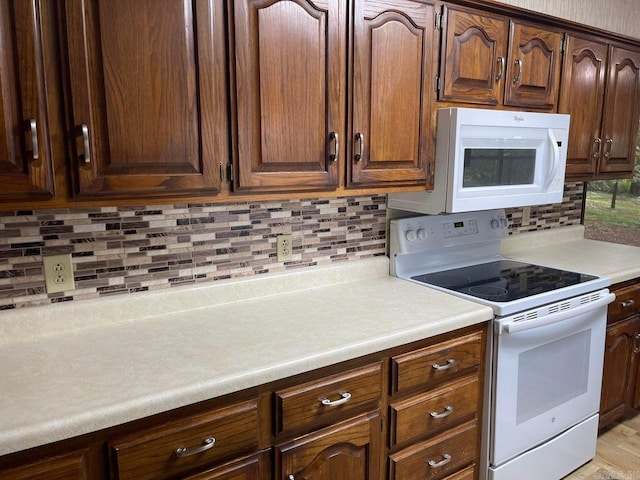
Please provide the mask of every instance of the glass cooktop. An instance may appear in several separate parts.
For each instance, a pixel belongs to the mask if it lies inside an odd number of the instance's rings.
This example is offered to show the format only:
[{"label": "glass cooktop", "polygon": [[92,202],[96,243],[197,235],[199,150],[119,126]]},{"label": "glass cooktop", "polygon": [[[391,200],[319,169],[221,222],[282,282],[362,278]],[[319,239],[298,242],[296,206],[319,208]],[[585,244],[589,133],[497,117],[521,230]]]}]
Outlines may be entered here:
[{"label": "glass cooktop", "polygon": [[481,264],[414,276],[410,279],[493,302],[508,302],[597,279],[598,277],[591,275],[509,260],[499,260]]}]

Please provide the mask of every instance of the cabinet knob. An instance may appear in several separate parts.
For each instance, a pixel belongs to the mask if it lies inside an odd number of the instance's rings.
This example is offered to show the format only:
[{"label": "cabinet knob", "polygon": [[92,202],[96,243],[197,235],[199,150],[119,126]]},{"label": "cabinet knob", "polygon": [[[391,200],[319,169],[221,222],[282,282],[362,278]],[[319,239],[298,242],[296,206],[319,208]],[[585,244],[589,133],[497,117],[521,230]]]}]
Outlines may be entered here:
[{"label": "cabinet knob", "polygon": [[360,132],[358,132],[355,136],[358,148],[354,155],[354,162],[359,163],[362,159],[364,151],[364,134]]},{"label": "cabinet knob", "polygon": [[436,363],[432,365],[432,369],[440,371],[441,370],[446,370],[450,368],[455,365],[456,362],[455,359],[448,359],[446,363],[447,364],[441,365],[437,363]]},{"label": "cabinet knob", "polygon": [[37,133],[37,123],[35,119],[29,119],[29,131],[31,143],[32,147],[31,156],[33,160],[37,160],[39,157],[38,136]]},{"label": "cabinet knob", "polygon": [[433,468],[437,468],[445,465],[450,462],[452,458],[450,454],[443,454],[443,459],[440,461],[431,460],[427,461],[428,465]]},{"label": "cabinet knob", "polygon": [[595,147],[594,151],[592,155],[593,158],[596,159],[599,157],[600,148],[601,144],[601,140],[599,137],[595,137],[594,140]]},{"label": "cabinet knob", "polygon": [[333,407],[338,406],[344,404],[350,400],[352,395],[348,392],[343,392],[340,399],[333,401],[330,400],[326,398],[321,399],[321,404],[324,406]]},{"label": "cabinet knob", "polygon": [[516,75],[514,76],[513,83],[516,84],[521,80],[522,75],[523,61],[520,59],[516,59],[515,62],[516,71]]},{"label": "cabinet knob", "polygon": [[287,480],[295,480],[295,479],[294,475],[290,474],[289,474],[286,479]]},{"label": "cabinet knob", "polygon": [[623,308],[629,308],[635,306],[635,302],[633,299],[629,299],[631,300],[622,301],[620,305]]},{"label": "cabinet knob", "polygon": [[338,160],[339,152],[339,137],[337,132],[331,132],[329,136],[330,141],[334,142],[333,143],[333,151],[334,152],[329,155],[329,160],[335,162]]},{"label": "cabinet knob", "polygon": [[434,411],[430,412],[430,416],[434,418],[443,418],[449,416],[454,411],[454,407],[449,405],[445,407],[443,412],[439,413]]},{"label": "cabinet knob", "polygon": [[497,61],[499,67],[498,69],[498,73],[496,76],[496,81],[500,81],[503,78],[505,66],[505,61],[504,57],[500,56],[498,56],[496,61]]},{"label": "cabinet knob", "polygon": [[608,137],[605,140],[605,146],[606,144],[604,157],[608,159],[611,155],[611,150],[613,141],[614,140]]}]

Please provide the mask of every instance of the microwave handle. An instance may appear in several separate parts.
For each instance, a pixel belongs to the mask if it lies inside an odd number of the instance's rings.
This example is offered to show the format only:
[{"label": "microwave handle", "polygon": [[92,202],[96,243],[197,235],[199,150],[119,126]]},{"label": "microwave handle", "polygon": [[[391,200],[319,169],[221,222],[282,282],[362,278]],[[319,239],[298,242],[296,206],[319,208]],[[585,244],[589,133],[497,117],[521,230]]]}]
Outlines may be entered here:
[{"label": "microwave handle", "polygon": [[544,190],[546,191],[552,182],[556,174],[559,164],[560,156],[560,152],[557,141],[552,129],[548,129],[548,138],[551,145],[552,153],[552,158],[553,162],[550,169],[548,177],[544,185]]}]

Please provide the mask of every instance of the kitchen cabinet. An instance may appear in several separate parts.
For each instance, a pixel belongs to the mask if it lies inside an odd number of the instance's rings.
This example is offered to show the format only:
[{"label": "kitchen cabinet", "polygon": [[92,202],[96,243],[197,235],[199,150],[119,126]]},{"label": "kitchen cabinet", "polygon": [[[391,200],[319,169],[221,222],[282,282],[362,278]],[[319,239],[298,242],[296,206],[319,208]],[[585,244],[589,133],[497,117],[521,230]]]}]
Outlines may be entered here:
[{"label": "kitchen cabinet", "polygon": [[599,178],[619,178],[632,176],[635,159],[636,138],[640,117],[640,52],[623,49],[600,40],[568,34],[563,70],[562,87],[559,104],[559,112],[571,114],[571,125],[568,148],[566,173],[568,181],[589,180]]},{"label": "kitchen cabinet", "polygon": [[563,32],[530,23],[463,7],[444,5],[443,10],[443,30],[441,50],[441,69],[439,83],[439,101],[518,107],[532,109],[555,110],[559,91]]},{"label": "kitchen cabinet", "polygon": [[430,85],[434,43],[433,4],[407,0],[397,0],[392,4],[379,0],[353,1],[348,7],[347,0],[309,2],[305,0],[266,2],[242,0],[234,3],[233,11],[235,66],[236,144],[233,151],[236,161],[235,190],[256,192],[326,190],[345,186],[426,185],[427,167],[433,146],[432,97]]},{"label": "kitchen cabinet", "polygon": [[54,194],[53,167],[50,149],[46,97],[47,87],[43,72],[42,43],[39,0],[7,0],[0,3],[0,133],[0,186],[0,201],[21,199],[25,200],[50,198]]},{"label": "kitchen cabinet", "polygon": [[226,167],[228,151],[226,44],[224,2],[172,0],[70,0],[65,2],[66,42],[68,63],[71,150],[74,155],[74,187],[78,195],[93,197],[125,197],[191,194],[216,194],[220,189],[222,167]]},{"label": "kitchen cabinet", "polygon": [[391,384],[389,452],[389,480],[430,479],[440,479],[447,475],[451,478],[477,478],[480,449],[480,434],[481,416],[484,392],[484,361],[486,337],[484,332],[477,331],[395,356],[391,358]]},{"label": "kitchen cabinet", "polygon": [[0,470],[0,480],[88,480],[98,478],[92,475],[89,469],[86,453],[85,451],[76,451],[66,454],[34,462],[18,467],[4,470]]},{"label": "kitchen cabinet", "polygon": [[608,324],[606,338],[602,390],[600,408],[600,428],[604,428],[620,418],[631,409],[636,409],[640,407],[640,383],[639,379],[640,371],[640,283],[634,281],[623,285],[614,286],[612,290],[616,295],[616,299],[608,306]]},{"label": "kitchen cabinet", "polygon": [[378,412],[372,412],[296,438],[276,447],[276,471],[275,478],[290,480],[302,479],[309,480],[377,480],[381,479],[380,449],[381,443],[381,418]]}]

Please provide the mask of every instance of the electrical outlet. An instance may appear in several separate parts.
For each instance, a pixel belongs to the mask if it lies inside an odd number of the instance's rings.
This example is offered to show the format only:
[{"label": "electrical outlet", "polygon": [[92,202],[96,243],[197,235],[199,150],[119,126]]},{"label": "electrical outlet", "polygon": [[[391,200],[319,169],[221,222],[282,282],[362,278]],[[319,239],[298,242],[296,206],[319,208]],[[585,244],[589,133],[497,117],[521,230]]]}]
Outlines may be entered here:
[{"label": "electrical outlet", "polygon": [[290,234],[283,234],[277,236],[277,261],[285,261],[292,260],[293,256],[292,235]]},{"label": "electrical outlet", "polygon": [[62,254],[58,255],[43,256],[44,272],[47,293],[54,293],[66,291],[75,289],[74,278],[71,254]]},{"label": "electrical outlet", "polygon": [[521,224],[524,225],[522,226],[529,225],[530,221],[531,206],[526,206],[524,207],[523,208],[522,216],[522,220]]}]

